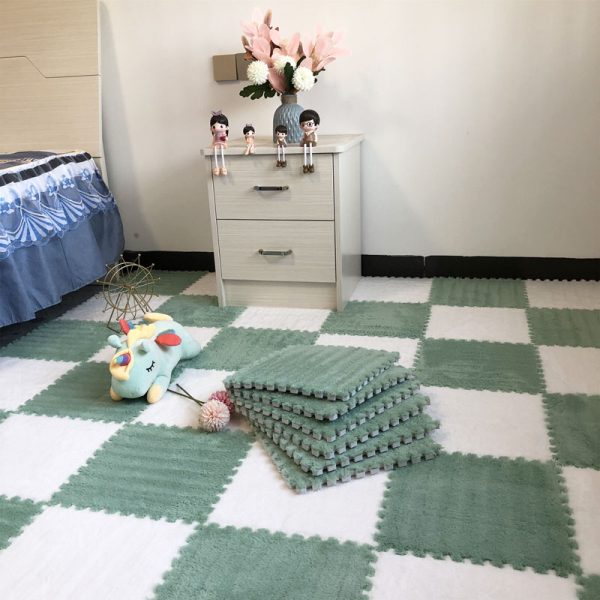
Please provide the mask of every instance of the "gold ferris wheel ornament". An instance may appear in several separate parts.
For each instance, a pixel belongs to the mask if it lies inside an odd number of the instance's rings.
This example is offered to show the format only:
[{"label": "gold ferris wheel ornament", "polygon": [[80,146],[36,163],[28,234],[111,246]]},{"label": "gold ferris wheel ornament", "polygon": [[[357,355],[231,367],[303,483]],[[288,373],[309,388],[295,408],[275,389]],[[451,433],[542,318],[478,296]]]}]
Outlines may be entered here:
[{"label": "gold ferris wheel ornament", "polygon": [[104,279],[97,281],[103,288],[103,295],[106,302],[105,312],[110,311],[107,326],[110,330],[121,333],[120,329],[113,324],[123,319],[128,320],[153,311],[149,303],[154,296],[154,288],[159,279],[152,274],[153,264],[147,267],[140,264],[140,255],[133,261],[126,261],[121,254],[120,261],[108,269]]}]

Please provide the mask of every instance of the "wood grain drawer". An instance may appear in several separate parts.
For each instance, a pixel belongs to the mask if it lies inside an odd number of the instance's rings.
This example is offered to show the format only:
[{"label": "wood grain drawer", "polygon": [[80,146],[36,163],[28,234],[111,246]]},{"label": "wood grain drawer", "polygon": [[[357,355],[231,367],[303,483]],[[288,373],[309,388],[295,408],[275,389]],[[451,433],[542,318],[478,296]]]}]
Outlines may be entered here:
[{"label": "wood grain drawer", "polygon": [[[244,220],[218,220],[217,225],[222,278],[240,280],[307,282],[336,282],[335,261],[334,221],[266,221]],[[265,251],[292,251],[287,256],[272,256],[259,253],[261,249]]]},{"label": "wood grain drawer", "polygon": [[[233,156],[226,159],[228,175],[213,177],[216,215],[218,219],[261,219],[284,220],[334,220],[333,183],[333,160],[331,155],[326,154],[318,155],[314,154],[313,159],[316,172],[308,174],[302,173],[303,155],[288,155],[286,168],[276,167],[276,157],[269,155]],[[254,186],[289,188],[281,191],[257,191]]]}]

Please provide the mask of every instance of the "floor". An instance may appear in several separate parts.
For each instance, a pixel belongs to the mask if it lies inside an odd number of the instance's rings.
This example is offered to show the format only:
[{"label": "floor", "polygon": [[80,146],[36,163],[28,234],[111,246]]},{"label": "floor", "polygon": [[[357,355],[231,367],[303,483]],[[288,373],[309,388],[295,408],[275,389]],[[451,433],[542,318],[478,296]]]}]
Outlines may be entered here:
[{"label": "floor", "polygon": [[272,349],[294,344],[346,345],[398,351],[400,365],[414,369],[432,403],[428,412],[442,424],[434,434],[444,453],[434,460],[302,495],[290,491],[241,416],[235,418],[227,432],[206,435],[198,432],[198,405],[171,393],[154,406],[138,401],[115,403],[108,400],[108,363],[114,351],[106,343],[104,302],[93,289],[32,325],[0,332],[0,597],[8,599],[109,598],[297,599],[350,600],[504,598],[587,599],[600,597],[600,282],[363,278],[344,313],[305,309],[216,307],[214,273],[161,272],[152,309],[174,315],[205,347],[200,356],[180,365],[176,381],[201,400],[222,386],[224,377]]}]

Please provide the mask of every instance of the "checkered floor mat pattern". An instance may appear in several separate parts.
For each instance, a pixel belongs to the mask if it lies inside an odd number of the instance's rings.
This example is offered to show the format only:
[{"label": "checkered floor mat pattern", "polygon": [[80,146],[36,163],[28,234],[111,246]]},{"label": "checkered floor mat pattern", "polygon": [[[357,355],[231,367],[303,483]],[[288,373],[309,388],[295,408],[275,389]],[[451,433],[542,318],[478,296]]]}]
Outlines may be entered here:
[{"label": "checkered floor mat pattern", "polygon": [[198,430],[198,405],[171,393],[153,406],[141,401],[112,402],[108,397],[110,348],[99,293],[0,349],[0,599],[65,599],[344,600],[504,598],[591,599],[600,595],[600,282],[362,278],[346,311],[248,307],[217,307],[214,273],[162,271],[152,307],[179,320],[204,347],[199,356],[178,366],[175,380],[201,400],[220,388],[228,375],[270,352],[294,344],[351,346],[400,352],[399,366],[413,369],[431,403],[427,412],[442,425],[431,435],[444,451],[434,460],[300,495],[289,489],[242,415],[235,416],[228,431],[212,435]]}]

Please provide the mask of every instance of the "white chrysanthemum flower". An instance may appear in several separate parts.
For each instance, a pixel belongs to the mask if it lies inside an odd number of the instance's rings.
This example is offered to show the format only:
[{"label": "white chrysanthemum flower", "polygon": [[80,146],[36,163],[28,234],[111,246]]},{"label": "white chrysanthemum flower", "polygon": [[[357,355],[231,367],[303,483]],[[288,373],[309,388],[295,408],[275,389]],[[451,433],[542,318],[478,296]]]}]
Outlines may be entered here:
[{"label": "white chrysanthemum flower", "polygon": [[296,67],[296,63],[292,57],[284,55],[278,55],[274,60],[274,66],[275,70],[279,73],[283,73],[286,64],[290,64],[294,68]]},{"label": "white chrysanthemum flower", "polygon": [[299,91],[309,91],[314,86],[315,80],[313,73],[309,68],[300,66],[295,71],[293,76],[292,83],[295,89]]},{"label": "white chrysanthemum flower", "polygon": [[247,69],[247,76],[250,82],[255,85],[262,85],[267,81],[268,77],[268,65],[262,61],[257,60],[250,63]]},{"label": "white chrysanthemum flower", "polygon": [[217,400],[210,400],[201,407],[200,414],[200,426],[207,431],[220,431],[229,423],[230,417],[230,413],[228,407],[223,403]]}]

